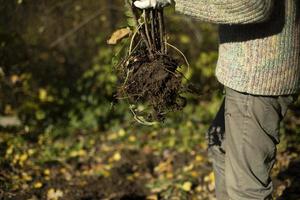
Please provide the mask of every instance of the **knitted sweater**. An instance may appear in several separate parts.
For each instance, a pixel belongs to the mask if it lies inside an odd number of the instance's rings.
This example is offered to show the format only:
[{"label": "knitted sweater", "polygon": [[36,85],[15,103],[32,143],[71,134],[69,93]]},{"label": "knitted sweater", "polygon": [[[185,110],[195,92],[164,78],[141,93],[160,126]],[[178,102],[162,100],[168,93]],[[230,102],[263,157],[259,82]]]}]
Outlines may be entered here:
[{"label": "knitted sweater", "polygon": [[281,95],[292,94],[298,92],[300,87],[300,0],[175,0],[176,4],[175,9],[184,14],[194,17],[203,21],[220,24],[219,29],[220,42],[219,49],[219,56],[217,64],[216,73],[217,79],[224,85],[238,91],[259,95]]}]

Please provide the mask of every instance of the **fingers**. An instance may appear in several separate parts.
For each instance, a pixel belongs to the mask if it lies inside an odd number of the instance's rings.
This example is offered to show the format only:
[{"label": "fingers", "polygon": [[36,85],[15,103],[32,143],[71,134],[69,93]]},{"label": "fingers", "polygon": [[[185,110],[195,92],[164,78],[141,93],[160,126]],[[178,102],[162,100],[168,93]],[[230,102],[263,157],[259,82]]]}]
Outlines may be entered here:
[{"label": "fingers", "polygon": [[[135,7],[142,9],[152,8],[156,6],[156,1],[150,0],[138,0],[140,1],[135,1],[134,3]],[[153,4],[154,2],[154,6]]]},{"label": "fingers", "polygon": [[134,4],[136,7],[141,9],[154,8],[156,7],[156,0],[137,0],[139,1],[135,1]]},{"label": "fingers", "polygon": [[154,8],[163,7],[171,4],[172,2],[172,0],[138,0],[134,2],[134,5],[138,8],[143,9]]}]

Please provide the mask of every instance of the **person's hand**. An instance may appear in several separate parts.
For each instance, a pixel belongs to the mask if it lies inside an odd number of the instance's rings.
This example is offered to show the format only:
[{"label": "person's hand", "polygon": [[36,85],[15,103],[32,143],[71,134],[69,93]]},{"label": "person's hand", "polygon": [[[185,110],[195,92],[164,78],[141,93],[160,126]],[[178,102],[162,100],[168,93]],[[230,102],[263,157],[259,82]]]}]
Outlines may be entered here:
[{"label": "person's hand", "polygon": [[134,4],[137,8],[144,9],[152,8],[156,9],[157,8],[161,8],[171,4],[171,0],[138,0],[134,2]]}]

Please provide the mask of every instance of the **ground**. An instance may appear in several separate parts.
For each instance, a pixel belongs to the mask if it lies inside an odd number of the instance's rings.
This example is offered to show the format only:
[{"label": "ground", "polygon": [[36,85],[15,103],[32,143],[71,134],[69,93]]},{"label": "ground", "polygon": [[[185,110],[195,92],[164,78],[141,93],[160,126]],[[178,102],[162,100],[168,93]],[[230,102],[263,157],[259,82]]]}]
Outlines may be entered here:
[{"label": "ground", "polygon": [[[166,199],[177,199],[181,200],[190,199],[200,199],[214,200],[214,178],[211,166],[207,158],[205,141],[198,134],[190,133],[188,137],[200,141],[185,147],[186,136],[180,134],[174,129],[165,128],[159,131],[151,131],[147,133],[138,133],[137,129],[129,130],[122,129],[107,132],[83,133],[79,132],[67,138],[60,138],[56,139],[47,134],[40,135],[37,141],[31,142],[15,137],[8,133],[4,134],[1,142],[3,159],[1,164],[0,179],[0,199],[29,200],[94,200],[98,199],[109,200],[124,200],[145,199],[149,200]],[[300,199],[300,170],[299,149],[292,147],[286,147],[278,151],[277,162],[272,174],[276,189],[275,193],[276,199],[293,200]]]}]

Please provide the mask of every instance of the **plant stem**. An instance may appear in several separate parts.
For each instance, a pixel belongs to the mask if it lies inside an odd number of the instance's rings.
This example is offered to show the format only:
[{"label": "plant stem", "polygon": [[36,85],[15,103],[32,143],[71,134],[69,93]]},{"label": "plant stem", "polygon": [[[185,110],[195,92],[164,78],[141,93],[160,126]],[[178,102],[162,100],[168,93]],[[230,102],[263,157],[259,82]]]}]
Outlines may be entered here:
[{"label": "plant stem", "polygon": [[148,9],[143,11],[144,23],[145,31],[147,39],[148,42],[152,52],[153,48],[153,47],[149,32],[148,25],[149,14],[149,10]]},{"label": "plant stem", "polygon": [[[141,35],[142,39],[144,42],[147,48],[150,58],[153,58],[153,54],[147,39],[146,36],[145,31],[146,30],[142,29],[140,31],[138,30]],[[135,8],[133,4],[129,4],[131,9],[131,11],[133,15],[136,25],[137,29],[139,27],[139,23],[138,21],[139,17],[138,16],[138,12],[137,8]]]},{"label": "plant stem", "polygon": [[151,34],[154,50],[155,52],[157,48],[156,49],[155,38],[155,34],[154,19],[154,12],[153,14],[154,10],[152,8],[150,11],[150,16],[151,30]]},{"label": "plant stem", "polygon": [[154,24],[154,31],[155,29],[154,34],[155,40],[154,40],[156,44],[157,49],[160,49],[160,34],[158,18],[158,13],[157,9],[154,9],[154,16],[153,20]]},{"label": "plant stem", "polygon": [[165,52],[165,31],[164,20],[163,9],[159,9],[158,12],[159,29],[160,37],[160,41],[161,53],[164,54]]}]

